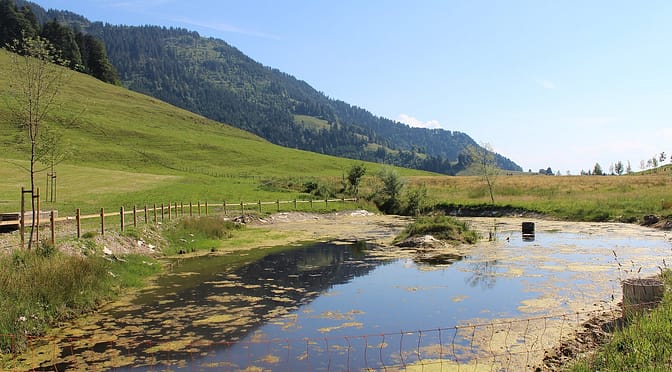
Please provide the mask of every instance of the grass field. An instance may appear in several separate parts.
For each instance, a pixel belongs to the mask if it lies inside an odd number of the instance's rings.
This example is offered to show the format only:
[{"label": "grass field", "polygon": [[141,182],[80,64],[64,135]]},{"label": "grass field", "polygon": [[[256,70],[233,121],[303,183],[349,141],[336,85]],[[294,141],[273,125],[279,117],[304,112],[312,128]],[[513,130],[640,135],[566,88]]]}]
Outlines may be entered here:
[{"label": "grass field", "polygon": [[[58,107],[50,118],[49,125],[58,131],[72,153],[57,169],[57,202],[52,206],[43,198],[45,208],[56,208],[61,215],[72,215],[77,207],[88,213],[102,207],[113,210],[126,206],[176,201],[202,200],[230,202],[303,198],[309,198],[301,190],[305,182],[317,182],[332,190],[341,189],[344,175],[350,167],[361,162],[279,147],[251,134],[204,118],[143,95],[101,82],[83,74],[71,73],[60,95]],[[672,177],[666,167],[656,173],[632,176],[546,176],[523,174],[499,177],[495,189],[496,204],[522,207],[565,219],[634,221],[646,214],[671,214],[670,210],[662,208],[670,205]],[[28,187],[27,136],[8,120],[11,105],[6,74],[0,74],[0,165],[0,212],[18,210],[21,186]],[[426,186],[430,203],[480,204],[488,202],[488,192],[483,182],[476,176],[447,177],[406,169],[397,169],[409,188]],[[367,163],[368,174],[361,185],[361,196],[375,191],[375,174],[382,165]],[[46,197],[46,170],[37,175],[37,182]],[[8,53],[0,50],[0,72],[9,62]]]},{"label": "grass field", "polygon": [[[498,177],[495,187],[495,200],[497,205],[509,205],[541,212],[557,218],[588,221],[616,221],[633,222],[648,214],[667,215],[672,214],[671,204],[672,198],[672,168],[661,168],[657,173],[641,175],[605,176],[548,176],[524,174]],[[410,185],[426,185],[432,202],[446,202],[458,204],[484,204],[490,202],[487,187],[479,177],[471,176],[449,177],[419,177],[410,179]]]},{"label": "grass field", "polygon": [[[61,92],[58,106],[47,123],[59,132],[73,154],[57,167],[57,204],[52,206],[66,214],[72,214],[75,208],[91,209],[103,207],[115,209],[122,205],[194,200],[243,201],[301,198],[301,185],[310,181],[318,181],[337,190],[345,172],[359,161],[328,156],[277,146],[249,133],[204,118],[161,102],[153,98],[100,82],[83,74],[70,73],[68,82]],[[2,66],[10,63],[7,52],[0,50],[0,148],[0,211],[18,211],[21,186],[29,187],[27,134],[20,131],[10,120],[11,100],[7,89],[9,81]],[[36,176],[45,196],[46,175],[46,170]],[[399,173],[407,176],[429,173],[398,168]],[[366,164],[371,173],[382,165]]]}]

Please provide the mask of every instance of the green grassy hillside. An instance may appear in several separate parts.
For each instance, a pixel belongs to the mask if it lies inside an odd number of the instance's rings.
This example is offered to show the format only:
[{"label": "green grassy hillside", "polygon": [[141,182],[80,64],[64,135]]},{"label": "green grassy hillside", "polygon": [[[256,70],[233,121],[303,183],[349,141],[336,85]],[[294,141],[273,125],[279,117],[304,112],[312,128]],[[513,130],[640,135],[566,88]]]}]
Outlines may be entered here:
[{"label": "green grassy hillside", "polygon": [[[289,186],[316,179],[336,184],[350,167],[361,162],[279,147],[247,132],[212,121],[144,95],[98,81],[83,74],[71,73],[59,97],[60,106],[54,112],[48,124],[59,131],[73,149],[73,154],[57,168],[57,208],[68,214],[76,208],[96,208],[179,200],[244,201],[296,198],[300,190]],[[24,170],[28,158],[27,135],[10,122],[7,67],[10,62],[8,53],[0,49],[0,165],[0,211],[17,210],[21,186],[29,186],[28,172]],[[43,190],[46,186],[46,171],[36,178]],[[402,175],[423,174],[418,171],[399,169]],[[368,163],[367,168],[373,172],[380,166]]]}]

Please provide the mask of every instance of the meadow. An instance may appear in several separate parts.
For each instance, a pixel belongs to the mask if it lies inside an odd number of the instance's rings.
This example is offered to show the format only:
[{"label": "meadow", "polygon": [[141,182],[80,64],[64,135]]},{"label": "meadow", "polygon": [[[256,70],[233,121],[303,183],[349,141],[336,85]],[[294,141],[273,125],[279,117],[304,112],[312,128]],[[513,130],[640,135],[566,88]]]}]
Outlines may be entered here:
[{"label": "meadow", "polygon": [[[208,201],[212,204],[300,199],[304,200],[346,196],[345,177],[351,167],[363,163],[367,170],[358,194],[365,199],[374,195],[379,188],[378,171],[392,167],[404,181],[406,190],[423,190],[425,208],[437,204],[488,206],[490,200],[486,184],[478,176],[447,176],[328,156],[277,146],[251,134],[169,105],[152,98],[101,82],[82,74],[71,73],[59,95],[58,104],[46,123],[60,136],[60,146],[69,154],[56,167],[56,202],[50,203],[47,192],[47,163],[35,177],[41,189],[43,209],[57,209],[60,216],[73,216],[78,207],[85,213],[97,213],[102,206],[108,211],[162,203]],[[28,253],[17,252],[0,258],[2,297],[11,300],[0,303],[4,317],[0,317],[0,333],[13,334],[30,325],[22,319],[31,319],[31,333],[39,334],[50,325],[94,308],[126,288],[136,286],[155,271],[135,273],[132,280],[96,280],[102,273],[116,272],[116,277],[125,277],[122,272],[130,267],[145,268],[144,258],[131,258],[128,266],[92,258],[65,257],[53,251]],[[582,221],[608,221],[639,222],[647,214],[670,216],[672,175],[669,167],[662,167],[656,172],[619,176],[543,176],[524,173],[498,176],[495,188],[495,206],[521,208],[554,218]],[[8,53],[0,51],[0,213],[19,211],[21,188],[29,186],[27,136],[11,119],[12,103],[6,66],[9,62]],[[57,296],[65,279],[42,275],[40,284],[27,279],[44,272],[64,272],[66,278],[79,278],[74,273],[83,265],[89,268],[78,281],[87,288],[72,285],[70,293],[86,293],[85,298]],[[246,232],[233,239],[259,239]],[[0,355],[9,344],[0,341]],[[203,237],[205,249],[213,237]],[[49,304],[41,303],[35,299],[48,299]],[[366,208],[375,208],[371,202]],[[320,125],[313,122],[304,125]]]}]

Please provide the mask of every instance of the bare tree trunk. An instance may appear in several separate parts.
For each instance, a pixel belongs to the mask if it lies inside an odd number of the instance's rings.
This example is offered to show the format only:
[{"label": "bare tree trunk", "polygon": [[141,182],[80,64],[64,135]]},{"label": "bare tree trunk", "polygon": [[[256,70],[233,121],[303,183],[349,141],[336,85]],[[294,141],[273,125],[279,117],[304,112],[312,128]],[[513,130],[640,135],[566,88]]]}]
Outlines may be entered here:
[{"label": "bare tree trunk", "polygon": [[[34,176],[35,176],[35,150],[36,144],[35,140],[32,140],[31,145],[30,176],[31,192],[31,215],[32,215],[28,245],[28,250],[31,250],[33,246],[34,236],[34,231],[36,227],[37,218],[36,217],[36,192]],[[32,124],[30,128],[30,133],[31,139],[33,139],[35,135]]]}]

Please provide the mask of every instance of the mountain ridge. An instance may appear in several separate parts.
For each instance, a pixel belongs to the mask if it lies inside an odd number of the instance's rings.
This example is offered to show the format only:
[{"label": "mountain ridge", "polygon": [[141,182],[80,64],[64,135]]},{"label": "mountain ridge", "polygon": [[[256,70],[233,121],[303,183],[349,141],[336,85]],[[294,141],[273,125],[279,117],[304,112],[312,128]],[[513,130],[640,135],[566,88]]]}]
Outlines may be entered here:
[{"label": "mountain ridge", "polygon": [[[276,144],[331,155],[395,165],[447,174],[456,174],[468,166],[460,155],[466,146],[479,146],[474,140],[465,133],[440,129],[415,128],[389,119],[377,116],[362,108],[328,97],[300,79],[257,62],[221,39],[201,37],[197,32],[184,29],[159,26],[127,26],[88,21],[85,17],[66,11],[33,9],[41,21],[53,19],[69,24],[75,29],[90,33],[104,41],[110,61],[115,67],[123,84],[132,90],[147,94],[198,114],[254,133]],[[497,163],[503,170],[521,171],[520,165],[497,153]],[[327,124],[316,127],[301,125],[300,117],[313,117]]]}]

